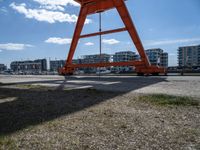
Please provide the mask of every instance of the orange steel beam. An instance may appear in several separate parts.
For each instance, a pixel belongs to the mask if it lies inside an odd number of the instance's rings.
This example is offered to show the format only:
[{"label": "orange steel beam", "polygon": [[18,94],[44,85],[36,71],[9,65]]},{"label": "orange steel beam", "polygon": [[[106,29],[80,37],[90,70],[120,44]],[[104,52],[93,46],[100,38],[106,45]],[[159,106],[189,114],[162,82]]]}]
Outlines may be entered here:
[{"label": "orange steel beam", "polygon": [[[90,3],[95,3],[93,2],[98,0],[73,0],[79,3],[80,5],[84,5]],[[123,0],[126,1],[128,0]],[[99,1],[100,1],[101,0],[99,0]],[[102,1],[103,1],[104,0],[102,0]]]},{"label": "orange steel beam", "polygon": [[143,61],[145,62],[146,67],[149,67],[150,65],[150,63],[146,54],[143,46],[136,29],[131,18],[127,8],[123,0],[112,0],[120,16],[128,31],[130,36],[131,36],[132,41],[134,42],[135,46],[138,51],[138,53],[139,53],[142,60]]},{"label": "orange steel beam", "polygon": [[77,68],[92,67],[102,67],[117,66],[138,66],[143,65],[143,62],[139,61],[131,61],[127,62],[113,62],[105,63],[107,62],[98,63],[84,64],[71,64],[70,67]]},{"label": "orange steel beam", "polygon": [[94,1],[92,0],[73,0],[75,1],[82,5],[92,2]]},{"label": "orange steel beam", "polygon": [[81,8],[78,19],[75,29],[74,35],[73,36],[71,45],[68,56],[65,66],[66,68],[67,66],[67,65],[72,63],[72,59],[76,48],[77,46],[78,40],[79,40],[82,29],[87,16],[87,15],[96,13],[97,12],[104,10],[110,9],[114,7],[114,6],[111,0],[80,0],[81,6]]},{"label": "orange steel beam", "polygon": [[80,38],[84,38],[93,36],[102,35],[114,33],[119,32],[127,31],[127,29],[125,28],[120,28],[118,29],[117,29],[105,31],[93,33],[84,35],[81,35]]},{"label": "orange steel beam", "polygon": [[88,6],[88,15],[104,11],[115,8],[115,5],[114,5],[112,0],[94,0],[94,2],[92,3],[90,3],[86,6]]},{"label": "orange steel beam", "polygon": [[[125,62],[119,63],[105,63],[87,64],[72,64],[72,59],[79,40],[81,38],[82,38],[99,35],[112,33],[119,32],[127,30],[136,48],[137,49],[140,56],[141,57],[140,66],[135,68],[137,72],[140,72],[145,73],[149,73],[158,71],[159,72],[163,72],[164,69],[156,66],[151,66],[151,65],[145,52],[144,48],[137,32],[130,15],[126,6],[124,0],[74,0],[82,5],[81,6],[81,7],[78,19],[70,48],[68,56],[66,62],[65,67],[60,70],[60,74],[72,74],[75,68],[83,66],[89,67],[93,66],[94,67],[105,66],[103,65],[110,66],[115,66],[115,64],[118,66],[125,64],[125,66],[128,65],[135,65],[137,66],[137,63],[129,62],[123,63]],[[82,29],[87,16],[88,15],[100,12],[105,11],[112,8],[116,8],[126,28],[122,28],[113,30],[94,33],[85,35],[81,35]]]},{"label": "orange steel beam", "polygon": [[88,8],[86,7],[81,7],[81,8],[78,19],[75,30],[72,41],[69,52],[68,57],[66,62],[65,67],[67,67],[67,65],[72,63],[72,59],[76,48],[77,46],[80,35],[83,28],[83,26],[87,16]]}]

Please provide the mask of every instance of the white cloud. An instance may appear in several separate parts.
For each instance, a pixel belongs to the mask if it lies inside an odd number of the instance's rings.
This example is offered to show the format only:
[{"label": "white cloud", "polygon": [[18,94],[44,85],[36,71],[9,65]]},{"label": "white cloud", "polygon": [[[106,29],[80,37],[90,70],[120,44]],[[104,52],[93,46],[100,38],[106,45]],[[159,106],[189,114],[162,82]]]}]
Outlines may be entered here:
[{"label": "white cloud", "polygon": [[0,44],[0,49],[5,50],[11,50],[15,51],[24,50],[24,49],[29,47],[33,47],[33,45],[27,44],[12,43],[7,43],[5,44]]},{"label": "white cloud", "polygon": [[182,39],[168,40],[153,41],[147,41],[145,45],[149,46],[153,46],[166,45],[175,44],[179,44],[186,43],[195,42],[199,41],[200,43],[200,38],[193,38],[189,39]]},{"label": "white cloud", "polygon": [[[23,14],[24,14],[26,18],[38,20],[36,21],[44,21],[49,23],[64,22],[74,23],[77,22],[78,17],[74,14],[71,15],[67,13],[65,13],[58,11],[51,11],[44,9],[28,9],[25,3],[20,3],[22,4],[16,5],[14,2],[10,4],[10,7],[17,11],[18,13]],[[86,19],[85,24],[91,23],[92,21],[90,19]]]},{"label": "white cloud", "polygon": [[7,7],[1,7],[0,10],[1,12],[6,13],[9,11],[5,8]]},{"label": "white cloud", "polygon": [[45,9],[51,10],[55,10],[64,11],[66,9],[64,7],[55,5],[44,5],[40,6],[40,8]]},{"label": "white cloud", "polygon": [[78,3],[73,0],[32,0],[40,4],[41,5],[40,8],[42,8],[50,10],[55,10],[64,11],[65,9],[64,7],[68,5],[76,6],[80,6]]},{"label": "white cloud", "polygon": [[91,42],[90,42],[85,43],[86,46],[91,46],[95,44]]},{"label": "white cloud", "polygon": [[111,45],[119,43],[121,41],[119,41],[115,39],[103,39],[102,41],[103,43]]},{"label": "white cloud", "polygon": [[52,37],[44,41],[47,43],[58,44],[60,45],[69,44],[70,44],[72,40],[73,39],[67,38],[62,38],[56,37]]},{"label": "white cloud", "polygon": [[52,5],[57,6],[65,6],[69,5],[76,6],[80,6],[78,3],[73,0],[32,0],[36,2],[37,2],[42,5],[49,5],[54,6]]}]

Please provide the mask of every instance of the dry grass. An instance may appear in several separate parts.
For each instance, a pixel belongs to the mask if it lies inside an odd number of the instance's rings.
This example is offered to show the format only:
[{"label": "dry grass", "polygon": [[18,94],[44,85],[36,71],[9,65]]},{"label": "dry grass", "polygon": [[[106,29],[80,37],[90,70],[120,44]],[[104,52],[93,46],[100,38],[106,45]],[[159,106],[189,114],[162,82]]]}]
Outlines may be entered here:
[{"label": "dry grass", "polygon": [[23,89],[29,89],[42,90],[51,90],[52,88],[52,90],[56,88],[41,85],[27,84],[18,84],[13,87],[15,87]]},{"label": "dry grass", "polygon": [[176,96],[161,94],[150,94],[152,95],[148,95],[140,96],[140,100],[147,102],[153,103],[153,104],[165,106],[166,105],[183,106],[199,106],[200,102],[200,101],[194,98],[190,97]]}]

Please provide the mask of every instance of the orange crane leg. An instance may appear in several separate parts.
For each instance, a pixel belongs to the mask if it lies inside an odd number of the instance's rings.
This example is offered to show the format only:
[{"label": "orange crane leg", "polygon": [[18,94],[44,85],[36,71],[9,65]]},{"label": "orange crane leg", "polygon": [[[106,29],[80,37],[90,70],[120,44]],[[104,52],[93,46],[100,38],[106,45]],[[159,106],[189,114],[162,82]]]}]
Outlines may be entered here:
[{"label": "orange crane leg", "polygon": [[[137,67],[136,68],[136,72],[140,74],[151,74],[166,73],[165,69],[157,66],[152,66],[150,63],[146,54],[143,46],[136,29],[126,6],[124,0],[75,0],[81,4],[81,7],[78,19],[70,48],[68,56],[66,62],[65,66],[59,70],[59,73],[63,75],[70,75],[74,73],[75,68],[84,67],[93,67],[114,66],[118,65],[119,66],[123,66],[128,65]],[[129,34],[142,60],[138,61],[125,62],[111,63],[106,63],[84,64],[72,64],[72,61],[74,53],[78,43],[79,38],[84,38],[94,36],[113,33],[117,32],[121,32],[126,30]],[[82,30],[86,19],[87,15],[89,15],[100,12],[105,11],[112,8],[116,8],[125,26],[125,27],[117,29],[106,31],[96,32],[98,33],[93,33],[85,35],[81,35]]]}]

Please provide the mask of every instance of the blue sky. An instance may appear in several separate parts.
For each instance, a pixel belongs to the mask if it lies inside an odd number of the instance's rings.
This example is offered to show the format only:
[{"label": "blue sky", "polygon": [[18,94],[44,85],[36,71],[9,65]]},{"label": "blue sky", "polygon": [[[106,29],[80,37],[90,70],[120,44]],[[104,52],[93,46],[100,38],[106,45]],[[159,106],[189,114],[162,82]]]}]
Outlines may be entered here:
[{"label": "blue sky", "polygon": [[[18,60],[22,60],[44,58],[53,60],[58,59],[66,59],[73,34],[80,6],[72,0],[0,0],[0,62],[9,65],[11,61]],[[161,48],[169,53],[169,65],[177,65],[177,49],[179,46],[194,45],[200,44],[200,0],[128,0],[126,3],[144,46],[145,49],[152,48]],[[135,51],[136,50],[127,32],[122,32],[103,36],[103,52],[110,54],[120,51],[130,50]],[[99,53],[99,48],[98,37],[91,37],[93,38],[81,39],[78,45],[74,58],[80,57],[82,55]],[[116,10],[105,11],[102,15],[102,29],[104,30],[122,27],[124,26]],[[89,33],[98,31],[98,14],[88,16],[82,33]]]}]

